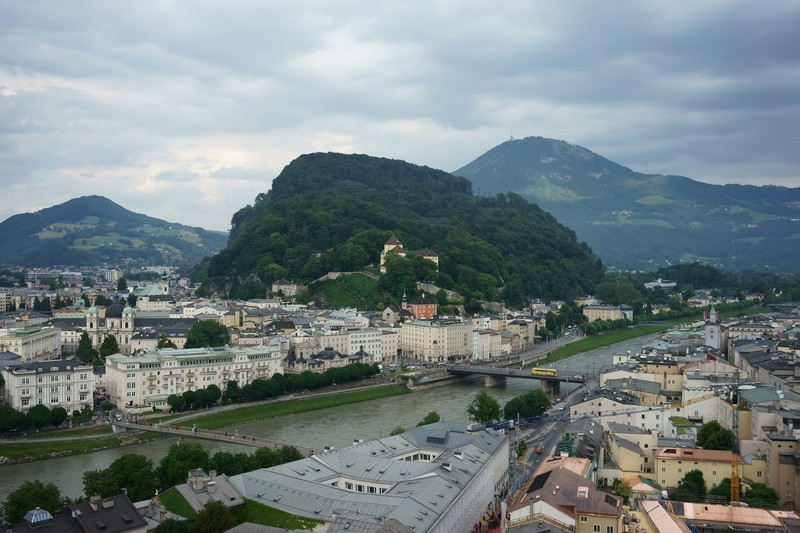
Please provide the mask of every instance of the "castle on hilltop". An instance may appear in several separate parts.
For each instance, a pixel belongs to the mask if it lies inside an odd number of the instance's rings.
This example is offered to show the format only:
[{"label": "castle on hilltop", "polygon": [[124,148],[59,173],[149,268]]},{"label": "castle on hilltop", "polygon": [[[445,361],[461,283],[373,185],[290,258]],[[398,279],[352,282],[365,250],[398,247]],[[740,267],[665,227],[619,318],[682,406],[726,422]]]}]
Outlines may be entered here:
[{"label": "castle on hilltop", "polygon": [[428,249],[410,251],[405,249],[402,244],[396,236],[392,235],[386,242],[380,256],[380,271],[385,274],[386,270],[385,263],[388,253],[394,253],[404,258],[409,253],[413,253],[431,261],[435,264],[438,270],[439,257],[435,251]]}]

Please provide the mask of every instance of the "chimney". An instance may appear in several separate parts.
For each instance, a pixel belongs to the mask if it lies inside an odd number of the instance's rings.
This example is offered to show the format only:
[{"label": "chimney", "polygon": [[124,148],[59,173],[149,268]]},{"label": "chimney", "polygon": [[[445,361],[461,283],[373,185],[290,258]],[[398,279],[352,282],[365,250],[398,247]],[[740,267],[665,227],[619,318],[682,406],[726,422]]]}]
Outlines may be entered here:
[{"label": "chimney", "polygon": [[212,478],[216,478],[217,476],[217,471],[215,470],[210,470],[209,475]]},{"label": "chimney", "polygon": [[103,500],[103,508],[105,508],[105,509],[113,507],[115,502],[113,497],[111,498],[110,498]]},{"label": "chimney", "polygon": [[122,494],[124,494],[127,498],[128,493],[128,489],[126,488],[121,488],[121,490]]},{"label": "chimney", "polygon": [[210,494],[214,494],[216,491],[216,482],[214,481],[209,481],[207,487],[208,493]]}]

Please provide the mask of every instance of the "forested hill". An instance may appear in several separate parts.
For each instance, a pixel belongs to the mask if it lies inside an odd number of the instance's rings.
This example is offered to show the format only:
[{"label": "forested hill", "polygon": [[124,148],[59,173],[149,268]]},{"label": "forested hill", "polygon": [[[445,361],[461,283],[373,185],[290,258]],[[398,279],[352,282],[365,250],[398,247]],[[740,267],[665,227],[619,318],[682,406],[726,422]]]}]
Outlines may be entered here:
[{"label": "forested hill", "polygon": [[652,270],[658,266],[699,261],[730,269],[771,269],[788,272],[797,271],[797,238],[800,233],[800,188],[740,185],[714,185],[679,176],[642,174],[608,160],[584,148],[561,141],[538,137],[504,141],[453,174],[469,178],[479,194],[505,192],[514,192],[539,205],[577,233],[579,240],[586,241],[608,266],[629,269]]},{"label": "forested hill", "polygon": [[101,264],[107,262],[119,264],[131,262],[144,264],[190,266],[196,264],[205,256],[220,250],[225,244],[226,234],[169,222],[133,212],[102,196],[84,196],[32,213],[17,214],[0,223],[0,262],[9,265],[40,266],[70,265],[76,266]]},{"label": "forested hill", "polygon": [[[410,260],[407,267],[419,281],[437,281],[440,287],[488,298],[498,297],[519,305],[526,297],[561,298],[589,293],[603,275],[603,268],[585,244],[578,244],[572,231],[559,224],[552,216],[514,194],[478,198],[472,195],[470,181],[445,172],[400,161],[360,155],[317,153],[301,156],[287,166],[274,181],[271,190],[234,214],[228,247],[202,266],[205,271],[202,292],[241,298],[263,296],[272,282],[282,277],[309,283],[330,271],[356,271],[368,268],[377,273],[383,245],[391,235],[396,235],[406,250],[432,249],[439,254],[439,272],[431,272]],[[404,291],[400,283],[409,281],[394,269],[378,283],[388,297]]]}]

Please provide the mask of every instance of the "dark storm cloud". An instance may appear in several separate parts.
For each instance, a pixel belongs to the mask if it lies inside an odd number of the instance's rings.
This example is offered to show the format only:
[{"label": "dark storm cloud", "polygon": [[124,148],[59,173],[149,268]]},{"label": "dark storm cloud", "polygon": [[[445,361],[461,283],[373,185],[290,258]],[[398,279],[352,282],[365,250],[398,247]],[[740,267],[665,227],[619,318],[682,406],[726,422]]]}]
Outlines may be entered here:
[{"label": "dark storm cloud", "polygon": [[85,194],[104,194],[128,208],[170,220],[225,230],[232,213],[266,190],[283,166],[302,153],[317,151],[361,152],[452,170],[465,164],[510,136],[542,135],[579,144],[635,170],[688,176],[706,181],[799,184],[800,156],[794,145],[800,133],[800,6],[795,2],[483,2],[183,2],[27,2],[0,4],[0,177],[6,198],[0,220],[22,210],[34,210]]}]

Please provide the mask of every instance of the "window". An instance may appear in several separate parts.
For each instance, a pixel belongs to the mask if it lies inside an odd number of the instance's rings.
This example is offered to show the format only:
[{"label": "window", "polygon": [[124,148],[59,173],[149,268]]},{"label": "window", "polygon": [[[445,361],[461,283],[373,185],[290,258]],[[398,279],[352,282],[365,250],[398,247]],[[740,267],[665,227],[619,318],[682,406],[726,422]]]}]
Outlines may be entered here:
[{"label": "window", "polygon": [[580,516],[580,522],[584,523],[588,522],[588,517],[586,516]]},{"label": "window", "polygon": [[51,397],[50,399],[50,403],[52,404],[56,404],[59,403],[59,398],[57,397]]},{"label": "window", "polygon": [[601,529],[599,524],[594,524],[593,527],[593,532],[596,533],[600,533],[600,529]]},{"label": "window", "polygon": [[353,483],[349,482],[345,482],[345,488],[348,490],[353,490]]},{"label": "window", "polygon": [[606,529],[606,533],[614,533],[614,526],[610,526],[609,524]]},{"label": "window", "polygon": [[28,388],[24,388],[21,390],[21,394],[24,396],[29,396],[30,394],[30,389]]},{"label": "window", "polygon": [[21,405],[24,406],[28,406],[30,405],[30,401],[28,398],[24,398],[23,400],[22,398]]},{"label": "window", "polygon": [[758,478],[762,477],[762,473],[761,471],[757,471],[757,477],[760,477]]}]

